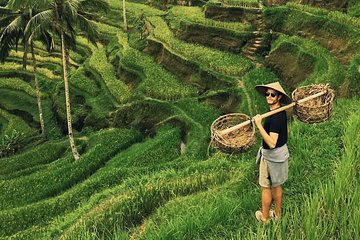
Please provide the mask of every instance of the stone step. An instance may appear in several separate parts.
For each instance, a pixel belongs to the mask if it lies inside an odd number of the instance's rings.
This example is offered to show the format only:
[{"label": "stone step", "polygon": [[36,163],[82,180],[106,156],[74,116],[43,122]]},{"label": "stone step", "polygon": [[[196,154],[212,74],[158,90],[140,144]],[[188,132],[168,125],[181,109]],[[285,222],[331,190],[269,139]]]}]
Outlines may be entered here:
[{"label": "stone step", "polygon": [[256,55],[255,52],[253,52],[249,50],[247,50],[243,51],[243,54],[246,55]]},{"label": "stone step", "polygon": [[242,53],[246,55],[254,55],[255,53],[255,52],[248,50],[250,49],[245,49]]},{"label": "stone step", "polygon": [[255,61],[256,60],[256,56],[250,56],[244,55],[249,59]]},{"label": "stone step", "polygon": [[257,48],[261,46],[262,45],[258,43],[254,43],[253,46]]}]

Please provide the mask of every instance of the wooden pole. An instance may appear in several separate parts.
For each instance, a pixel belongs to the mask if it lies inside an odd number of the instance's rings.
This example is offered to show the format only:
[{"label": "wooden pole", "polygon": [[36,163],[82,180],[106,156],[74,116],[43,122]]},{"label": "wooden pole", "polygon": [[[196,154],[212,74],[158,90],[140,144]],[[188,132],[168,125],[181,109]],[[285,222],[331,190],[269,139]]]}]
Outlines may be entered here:
[{"label": "wooden pole", "polygon": [[[329,91],[325,90],[318,93],[304,98],[296,102],[292,102],[292,103],[287,105],[268,112],[261,115],[262,118],[265,118],[287,109],[291,108],[297,104],[301,104],[302,103],[318,97],[323,95],[327,93]],[[231,127],[218,132],[218,135],[221,136],[226,135],[233,131],[237,130],[249,124],[251,124],[252,119],[244,122]]]}]

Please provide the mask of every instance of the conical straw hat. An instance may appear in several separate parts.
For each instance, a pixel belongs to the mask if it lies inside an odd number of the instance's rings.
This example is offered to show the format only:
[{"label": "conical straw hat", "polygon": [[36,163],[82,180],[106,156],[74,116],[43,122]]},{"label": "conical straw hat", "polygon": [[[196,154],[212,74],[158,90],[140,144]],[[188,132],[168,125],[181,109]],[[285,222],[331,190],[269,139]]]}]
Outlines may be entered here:
[{"label": "conical straw hat", "polygon": [[265,94],[268,88],[274,89],[275,90],[282,94],[282,99],[281,97],[280,102],[287,104],[288,104],[292,103],[292,99],[287,95],[285,91],[282,87],[279,82],[276,82],[265,85],[259,85],[255,86],[255,88],[261,95],[265,96]]}]

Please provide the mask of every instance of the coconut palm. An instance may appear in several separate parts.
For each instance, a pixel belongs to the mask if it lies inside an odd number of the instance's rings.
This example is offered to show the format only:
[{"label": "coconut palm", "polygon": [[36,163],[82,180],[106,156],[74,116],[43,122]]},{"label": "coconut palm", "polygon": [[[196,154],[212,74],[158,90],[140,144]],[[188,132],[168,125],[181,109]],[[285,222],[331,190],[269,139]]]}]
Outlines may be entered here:
[{"label": "coconut palm", "polygon": [[92,21],[98,16],[97,14],[103,11],[107,11],[109,7],[107,2],[103,0],[23,0],[27,5],[38,4],[38,9],[41,10],[31,18],[25,30],[27,34],[32,35],[46,30],[50,31],[59,36],[61,44],[61,48],[63,72],[65,91],[66,110],[69,141],[74,158],[76,161],[80,157],[75,144],[73,135],[72,124],[68,77],[68,49],[75,46],[75,40],[78,30],[94,44],[96,45],[96,38],[98,35],[96,24]]},{"label": "coconut palm", "polygon": [[[13,49],[17,50],[19,42],[21,41],[23,45],[24,50],[23,59],[23,67],[26,68],[27,62],[27,56],[29,45],[32,57],[32,63],[34,74],[34,78],[37,101],[41,131],[42,135],[46,138],[45,125],[43,117],[42,104],[41,94],[38,77],[37,67],[33,43],[33,39],[27,39],[24,34],[25,28],[32,15],[35,11],[31,8],[23,8],[15,9],[13,5],[12,6],[13,1],[7,1],[7,5],[3,8],[0,8],[0,14],[1,18],[0,23],[0,59],[3,63],[9,55],[9,52]],[[43,32],[38,36],[38,40],[42,41],[46,45],[50,47],[51,37],[50,33]]]}]

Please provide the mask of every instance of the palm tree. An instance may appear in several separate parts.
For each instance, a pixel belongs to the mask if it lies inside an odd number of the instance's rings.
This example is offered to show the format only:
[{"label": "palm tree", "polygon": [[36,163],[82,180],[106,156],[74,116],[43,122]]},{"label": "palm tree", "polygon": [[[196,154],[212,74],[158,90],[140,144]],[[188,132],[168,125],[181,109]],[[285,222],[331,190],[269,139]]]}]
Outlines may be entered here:
[{"label": "palm tree", "polygon": [[[14,9],[13,1],[7,1],[7,4],[5,8],[0,8],[0,13],[2,17],[0,23],[0,59],[3,63],[9,55],[9,52],[13,49],[17,50],[19,42],[21,39],[24,48],[23,61],[23,67],[26,68],[27,62],[27,58],[28,48],[30,44],[30,46],[32,57],[32,64],[34,72],[34,78],[38,109],[39,115],[39,119],[41,128],[41,132],[44,138],[46,138],[45,125],[43,117],[42,104],[41,94],[38,77],[37,67],[33,44],[33,39],[27,39],[24,34],[25,28],[32,15],[34,11],[30,8],[26,8]],[[46,32],[42,32],[42,34],[37,38],[48,46],[51,41],[51,36]]]},{"label": "palm tree", "polygon": [[61,43],[62,62],[65,91],[66,110],[68,131],[68,135],[70,144],[74,159],[77,160],[80,156],[77,150],[74,140],[72,127],[72,123],[69,88],[68,77],[68,50],[70,46],[75,46],[75,40],[78,28],[83,35],[89,39],[92,43],[96,45],[96,38],[98,34],[96,26],[93,20],[98,16],[97,14],[103,11],[106,12],[109,8],[108,3],[104,0],[44,0],[40,1],[30,0],[24,1],[22,2],[27,2],[27,4],[34,4],[34,2],[38,2],[40,11],[31,18],[25,30],[27,34],[33,34],[40,31],[50,30],[51,31],[59,36]]}]

